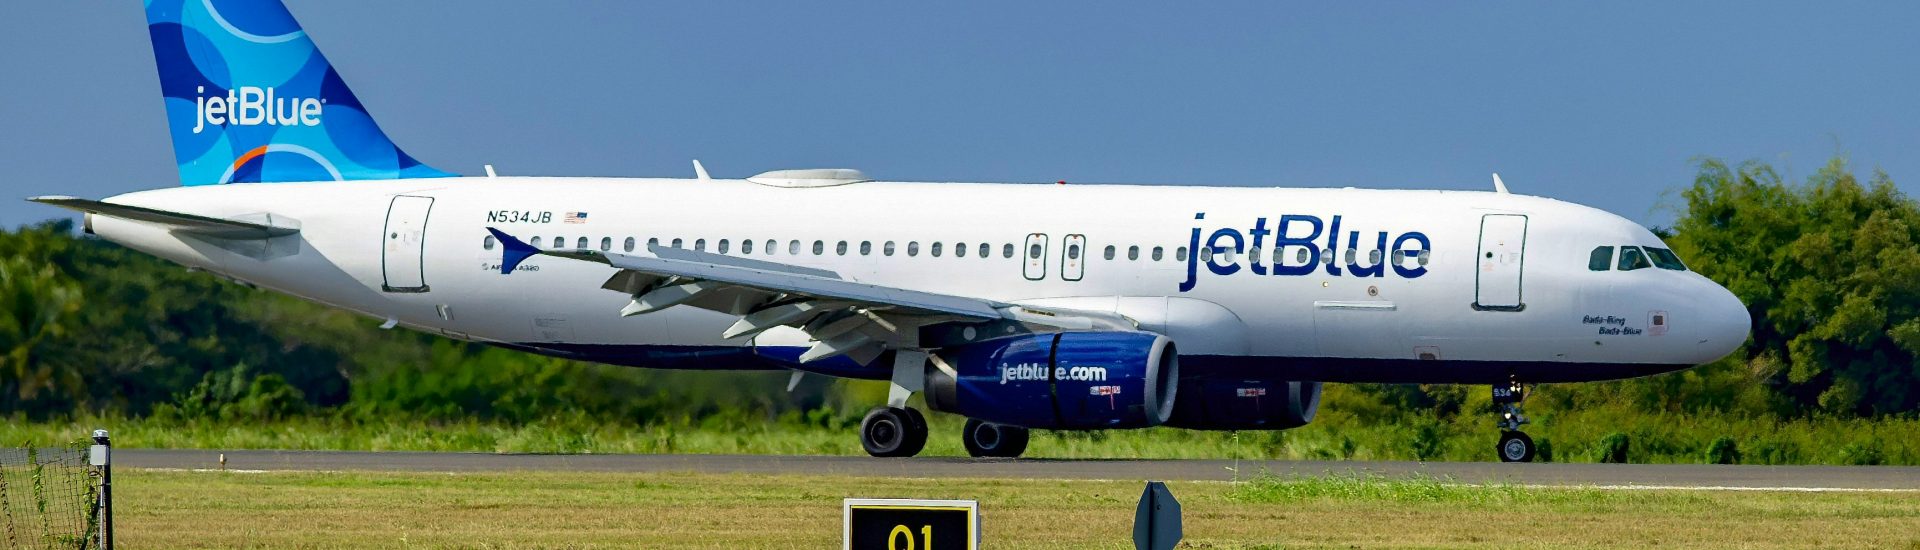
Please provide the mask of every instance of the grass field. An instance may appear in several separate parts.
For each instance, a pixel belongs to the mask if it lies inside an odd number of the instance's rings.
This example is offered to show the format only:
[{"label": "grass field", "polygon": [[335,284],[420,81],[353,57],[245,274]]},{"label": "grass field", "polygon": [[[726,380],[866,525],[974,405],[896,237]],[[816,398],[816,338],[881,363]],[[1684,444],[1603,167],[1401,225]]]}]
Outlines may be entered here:
[{"label": "grass field", "polygon": [[[984,548],[1129,548],[1132,513],[1142,485],[1129,481],[953,480],[804,476],[566,473],[264,473],[122,470],[115,478],[117,539],[125,548],[412,548],[679,547],[724,548],[829,548],[838,546],[842,497],[977,498],[982,506]],[[1187,548],[1445,548],[1459,547],[1890,548],[1920,549],[1920,496],[1912,493],[1783,493],[1462,486],[1429,479],[1397,480],[1338,477],[1319,479],[1262,478],[1244,483],[1173,482],[1169,486],[1183,504]]]}]

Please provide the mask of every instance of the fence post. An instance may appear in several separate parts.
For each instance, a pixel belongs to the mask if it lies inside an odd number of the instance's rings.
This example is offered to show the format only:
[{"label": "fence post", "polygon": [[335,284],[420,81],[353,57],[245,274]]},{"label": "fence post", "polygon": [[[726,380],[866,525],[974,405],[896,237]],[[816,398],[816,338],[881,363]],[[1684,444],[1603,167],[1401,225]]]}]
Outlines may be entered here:
[{"label": "fence post", "polygon": [[108,431],[103,429],[95,429],[93,433],[94,444],[90,449],[89,463],[101,469],[101,480],[96,505],[99,511],[99,547],[103,550],[111,550],[113,546],[111,484],[110,441]]}]

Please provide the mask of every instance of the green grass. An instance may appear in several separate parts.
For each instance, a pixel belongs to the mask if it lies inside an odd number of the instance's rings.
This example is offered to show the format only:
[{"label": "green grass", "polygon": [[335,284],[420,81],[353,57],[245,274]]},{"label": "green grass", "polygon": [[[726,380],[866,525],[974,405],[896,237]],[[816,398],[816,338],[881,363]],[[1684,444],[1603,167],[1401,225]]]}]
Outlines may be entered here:
[{"label": "green grass", "polygon": [[[981,501],[984,548],[1127,548],[1140,482],[972,479],[961,480],[651,473],[446,473],[300,472],[243,473],[123,470],[115,478],[117,538],[127,548],[355,548],[594,548],[828,548],[838,546],[842,497],[962,498]],[[1571,489],[1457,485],[1438,479],[1324,478],[1261,478],[1245,483],[1173,482],[1169,487],[1182,504],[1186,548],[1451,548],[1455,547],[1564,548],[1636,547],[1709,548],[1920,548],[1920,499],[1909,493],[1793,493]]]},{"label": "green grass", "polygon": [[[96,427],[111,429],[118,446],[144,448],[278,449],[555,453],[709,453],[859,455],[854,416],[818,414],[773,419],[685,420],[636,424],[560,416],[522,424],[476,421],[440,422],[406,419],[363,421],[340,417],[306,417],[268,421],[90,417],[50,423],[13,419],[0,428],[0,443],[61,442],[83,436]],[[1700,463],[1709,460],[1711,441],[1724,436],[1735,444],[1742,464],[1920,464],[1920,420],[1896,418],[1872,420],[1830,418],[1786,421],[1723,414],[1698,416],[1601,409],[1542,413],[1527,431],[1559,462],[1596,462],[1599,442],[1611,434],[1625,434],[1630,442],[1630,463]],[[1212,432],[1166,429],[1036,433],[1027,456],[1054,458],[1255,458],[1309,460],[1407,460],[1490,461],[1496,429],[1479,416],[1462,415],[1451,420],[1368,421],[1338,409],[1329,409],[1308,427],[1280,432]],[[934,413],[927,456],[963,456],[957,436],[962,418]]]}]

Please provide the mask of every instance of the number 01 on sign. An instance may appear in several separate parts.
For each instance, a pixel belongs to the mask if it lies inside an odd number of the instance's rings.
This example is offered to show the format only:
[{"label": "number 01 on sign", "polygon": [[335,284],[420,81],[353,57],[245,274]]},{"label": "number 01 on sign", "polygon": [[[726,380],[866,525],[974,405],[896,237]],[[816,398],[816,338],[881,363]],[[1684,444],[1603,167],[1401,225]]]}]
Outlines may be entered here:
[{"label": "number 01 on sign", "polygon": [[862,499],[844,499],[843,538],[846,550],[977,550],[980,530],[978,503],[972,500]]}]

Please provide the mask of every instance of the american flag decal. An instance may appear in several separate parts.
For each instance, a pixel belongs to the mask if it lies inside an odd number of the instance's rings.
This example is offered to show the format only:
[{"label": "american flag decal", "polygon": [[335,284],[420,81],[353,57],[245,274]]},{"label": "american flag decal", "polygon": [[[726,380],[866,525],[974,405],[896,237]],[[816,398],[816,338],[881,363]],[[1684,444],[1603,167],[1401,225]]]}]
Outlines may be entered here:
[{"label": "american flag decal", "polygon": [[1267,390],[1264,388],[1259,388],[1237,388],[1236,391],[1238,397],[1259,397],[1267,394]]},{"label": "american flag decal", "polygon": [[583,211],[578,212],[566,212],[563,218],[563,223],[570,224],[581,224],[587,222],[588,213]]},{"label": "american flag decal", "polygon": [[1121,394],[1121,386],[1094,386],[1090,388],[1090,395],[1099,396],[1111,396]]}]

